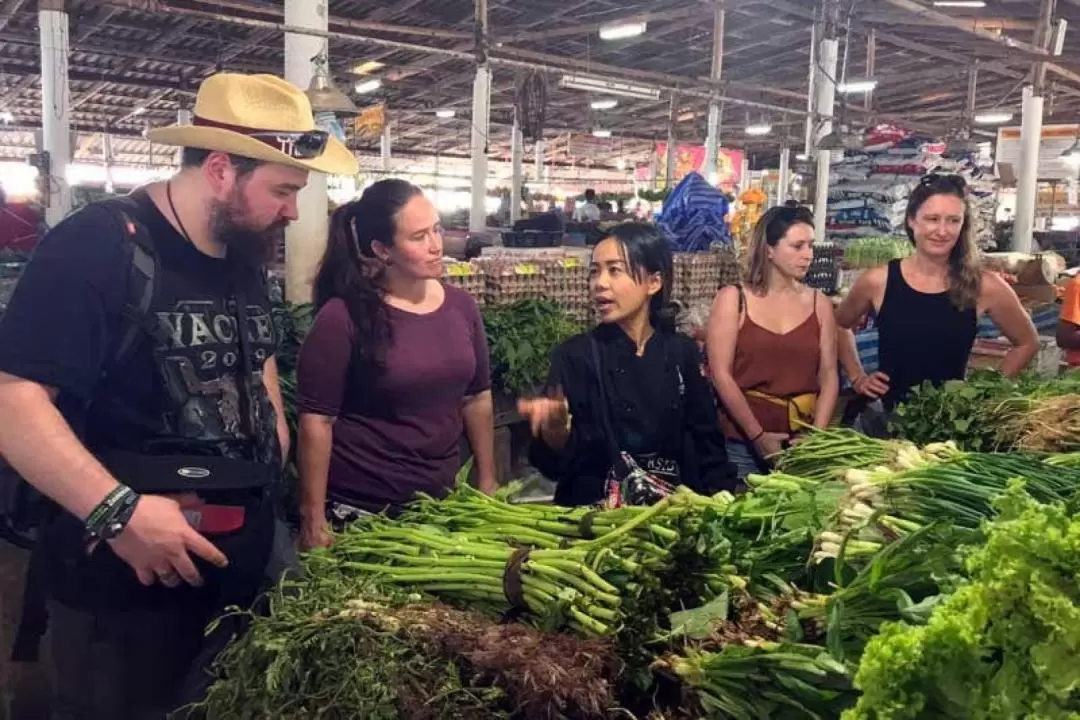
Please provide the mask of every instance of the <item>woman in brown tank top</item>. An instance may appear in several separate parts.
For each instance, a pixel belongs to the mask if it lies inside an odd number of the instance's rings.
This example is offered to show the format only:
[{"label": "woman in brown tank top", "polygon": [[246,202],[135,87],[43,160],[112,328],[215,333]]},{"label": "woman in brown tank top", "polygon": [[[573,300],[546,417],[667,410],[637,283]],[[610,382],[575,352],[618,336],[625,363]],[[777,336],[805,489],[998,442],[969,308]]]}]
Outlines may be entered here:
[{"label": "woman in brown tank top", "polygon": [[714,302],[706,340],[712,379],[722,401],[721,424],[727,437],[729,460],[738,466],[740,477],[765,469],[764,459],[776,454],[805,426],[826,427],[834,413],[839,387],[836,354],[836,328],[830,300],[802,283],[813,258],[813,216],[804,207],[779,207],[767,211],[755,226],[750,245],[745,287],[724,287]]}]

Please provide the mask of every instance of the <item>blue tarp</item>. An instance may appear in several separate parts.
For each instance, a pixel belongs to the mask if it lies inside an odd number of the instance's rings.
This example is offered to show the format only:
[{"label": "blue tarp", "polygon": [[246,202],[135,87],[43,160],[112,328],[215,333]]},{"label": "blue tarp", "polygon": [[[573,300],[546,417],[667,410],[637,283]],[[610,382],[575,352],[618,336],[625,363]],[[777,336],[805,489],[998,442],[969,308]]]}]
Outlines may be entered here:
[{"label": "blue tarp", "polygon": [[725,219],[729,211],[729,203],[725,195],[696,172],[687,175],[676,187],[664,203],[663,209],[657,220],[658,227],[676,252],[705,252],[714,244],[731,245],[732,239]]}]

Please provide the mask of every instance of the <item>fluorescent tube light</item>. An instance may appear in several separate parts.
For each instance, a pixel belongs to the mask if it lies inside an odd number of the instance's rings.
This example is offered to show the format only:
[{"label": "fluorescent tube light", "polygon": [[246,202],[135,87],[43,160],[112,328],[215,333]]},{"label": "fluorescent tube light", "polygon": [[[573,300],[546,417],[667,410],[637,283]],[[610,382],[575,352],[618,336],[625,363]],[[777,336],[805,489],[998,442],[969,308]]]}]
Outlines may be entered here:
[{"label": "fluorescent tube light", "polygon": [[597,138],[609,138],[612,136],[612,132],[610,130],[600,129],[595,129],[592,131],[592,135]]},{"label": "fluorescent tube light", "polygon": [[618,101],[611,99],[606,99],[602,100],[593,101],[590,107],[594,110],[611,110],[618,106]]},{"label": "fluorescent tube light", "polygon": [[647,23],[643,22],[630,22],[604,26],[600,28],[599,35],[602,40],[613,41],[627,39],[643,35],[647,29]]},{"label": "fluorescent tube light", "polygon": [[979,124],[990,125],[1007,123],[1013,119],[1013,113],[1005,111],[986,111],[988,112],[978,113],[974,116],[974,121]]},{"label": "fluorescent tube light", "polygon": [[765,123],[755,124],[747,125],[745,129],[745,134],[752,136],[761,136],[768,135],[772,129],[771,124]]},{"label": "fluorescent tube light", "polygon": [[456,117],[456,111],[451,109],[445,109],[443,110],[437,110],[435,114],[437,118],[446,119],[450,119]]},{"label": "fluorescent tube light", "polygon": [[935,7],[958,8],[983,8],[987,6],[985,0],[934,0],[933,4]]},{"label": "fluorescent tube light", "polygon": [[843,94],[861,94],[871,92],[877,87],[878,80],[870,78],[852,80],[841,83],[837,86],[837,91]]},{"label": "fluorescent tube light", "polygon": [[374,79],[356,83],[354,89],[357,94],[367,94],[378,90],[382,85],[382,81],[378,79]]},{"label": "fluorescent tube light", "polygon": [[563,76],[560,80],[560,88],[581,90],[606,95],[612,95],[643,99],[658,100],[660,96],[660,90],[653,87],[611,80],[600,79],[590,76],[570,74]]}]

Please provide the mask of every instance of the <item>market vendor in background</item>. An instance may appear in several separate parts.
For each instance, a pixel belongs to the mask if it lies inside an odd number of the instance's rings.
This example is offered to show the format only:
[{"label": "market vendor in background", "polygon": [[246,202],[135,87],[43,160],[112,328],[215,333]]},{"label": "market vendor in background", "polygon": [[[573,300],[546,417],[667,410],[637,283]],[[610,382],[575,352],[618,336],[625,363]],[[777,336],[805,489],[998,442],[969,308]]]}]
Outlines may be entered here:
[{"label": "market vendor in background", "polygon": [[936,384],[964,378],[976,336],[978,320],[985,312],[1013,345],[1001,365],[1005,376],[1015,376],[1024,369],[1038,351],[1038,334],[1013,289],[998,274],[982,271],[973,235],[971,215],[966,196],[965,180],[957,175],[934,175],[924,177],[909,199],[905,223],[908,237],[916,249],[912,256],[863,273],[837,312],[837,324],[846,331],[857,326],[868,313],[875,312],[879,341],[880,371],[868,375],[862,370],[851,331],[842,334],[840,349],[841,363],[856,392],[868,398],[881,400],[886,414],[902,401],[910,389],[928,381]]},{"label": "market vendor in background", "polygon": [[1070,368],[1080,368],[1080,273],[1068,283],[1063,299],[1056,335],[1057,344],[1065,353],[1065,361]]},{"label": "market vendor in background", "polygon": [[495,488],[493,404],[490,389],[489,355],[484,326],[474,298],[441,282],[443,245],[438,213],[420,189],[402,180],[383,180],[369,187],[360,198],[339,208],[332,217],[329,241],[314,286],[317,317],[300,352],[298,374],[299,440],[298,446],[303,524],[301,543],[305,549],[328,545],[327,519],[341,524],[367,513],[397,508],[422,492],[438,497],[450,490],[461,463],[460,444],[463,428],[473,451],[479,487],[490,494]]},{"label": "market vendor in background", "polygon": [[572,506],[596,504],[605,499],[607,478],[615,462],[615,451],[629,453],[641,468],[671,484],[682,484],[707,494],[735,486],[734,468],[728,464],[723,438],[716,423],[716,407],[700,367],[700,355],[693,339],[675,332],[673,314],[669,306],[673,273],[673,254],[666,241],[652,225],[629,223],[614,227],[594,249],[590,265],[591,291],[600,314],[600,324],[592,331],[571,338],[553,352],[548,386],[555,396],[521,401],[518,410],[529,421],[536,439],[529,459],[544,475],[557,481],[556,504]]},{"label": "market vendor in background", "polygon": [[768,471],[767,458],[780,452],[796,435],[811,426],[823,428],[831,422],[839,390],[836,351],[836,329],[830,300],[802,283],[813,259],[814,220],[808,208],[786,206],[769,209],[755,224],[749,245],[746,287],[729,286],[720,291],[714,303],[707,333],[707,349],[712,380],[722,402],[721,423],[727,438],[728,455],[743,480],[750,473]]}]

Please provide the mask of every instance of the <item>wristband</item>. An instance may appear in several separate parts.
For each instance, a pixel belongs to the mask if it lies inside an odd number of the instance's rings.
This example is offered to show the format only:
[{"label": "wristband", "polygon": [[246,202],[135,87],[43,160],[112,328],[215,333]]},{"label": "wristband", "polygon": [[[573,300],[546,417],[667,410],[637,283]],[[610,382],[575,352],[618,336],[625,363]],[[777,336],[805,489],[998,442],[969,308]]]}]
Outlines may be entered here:
[{"label": "wristband", "polygon": [[84,525],[87,541],[93,543],[114,538],[122,532],[133,515],[136,506],[141,496],[125,485],[117,485],[94,509],[88,517]]},{"label": "wristband", "polygon": [[751,444],[757,443],[765,434],[765,430],[763,428],[758,434],[753,437],[750,441]]}]

